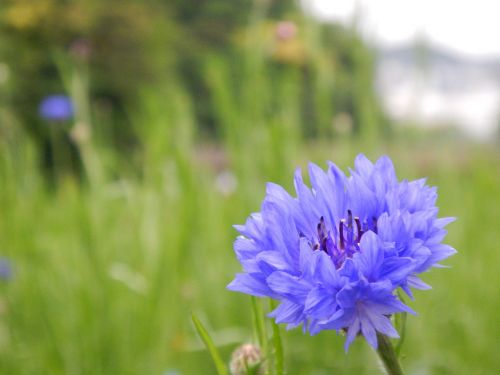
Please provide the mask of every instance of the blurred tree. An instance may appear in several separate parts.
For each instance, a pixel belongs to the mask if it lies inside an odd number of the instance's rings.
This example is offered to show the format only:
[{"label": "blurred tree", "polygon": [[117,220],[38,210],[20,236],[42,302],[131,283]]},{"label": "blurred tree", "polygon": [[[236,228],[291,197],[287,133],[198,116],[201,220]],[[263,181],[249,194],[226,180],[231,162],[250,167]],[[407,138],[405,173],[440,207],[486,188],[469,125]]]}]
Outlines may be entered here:
[{"label": "blurred tree", "polygon": [[[286,18],[275,20],[262,20],[235,37],[236,72],[243,69],[241,62],[245,60],[245,54],[255,59],[255,55],[260,55],[262,72],[272,84],[271,92],[279,92],[280,80],[289,79],[291,72],[295,70],[301,95],[300,99],[303,129],[305,135],[315,137],[328,137],[345,133],[370,138],[386,133],[389,127],[374,90],[375,68],[375,54],[364,42],[354,28],[332,23],[320,23],[297,13]],[[280,100],[280,95],[269,95],[270,106],[273,101]],[[241,72],[234,79],[241,80]]]},{"label": "blurred tree", "polygon": [[[111,112],[111,121],[106,121],[106,139],[124,148],[137,141],[127,119],[138,107],[137,94],[146,86],[182,84],[193,101],[199,128],[213,134],[216,127],[216,116],[209,86],[204,76],[207,59],[215,54],[227,62],[222,66],[231,70],[230,77],[237,82],[244,81],[245,60],[249,57],[262,60],[262,64],[253,66],[269,79],[271,92],[279,93],[284,85],[280,82],[294,76],[300,88],[303,122],[307,135],[325,135],[333,133],[332,124],[336,115],[341,114],[343,120],[350,118],[356,133],[362,126],[373,135],[381,113],[373,89],[373,55],[354,30],[336,25],[322,24],[302,16],[298,1],[269,0],[28,0],[5,0],[0,3],[0,62],[5,62],[11,73],[4,98],[37,141],[46,142],[48,135],[37,116],[38,103],[45,95],[70,91],[67,77],[71,69],[84,70],[88,77],[88,89],[94,110]],[[271,96],[269,108],[280,98],[278,94]]]},{"label": "blurred tree", "polygon": [[165,16],[165,8],[153,0],[146,6],[141,2],[130,0],[109,0],[104,2],[96,0],[8,0],[0,4],[1,59],[6,61],[12,73],[9,88],[11,102],[18,115],[35,135],[40,136],[43,131],[37,120],[36,107],[41,98],[48,94],[67,91],[57,66],[56,56],[61,53],[77,63],[84,63],[90,66],[92,96],[106,98],[119,108],[130,101],[141,84],[155,81],[160,74],[164,75],[175,64],[176,54],[171,52],[174,48],[178,29],[175,23]]}]

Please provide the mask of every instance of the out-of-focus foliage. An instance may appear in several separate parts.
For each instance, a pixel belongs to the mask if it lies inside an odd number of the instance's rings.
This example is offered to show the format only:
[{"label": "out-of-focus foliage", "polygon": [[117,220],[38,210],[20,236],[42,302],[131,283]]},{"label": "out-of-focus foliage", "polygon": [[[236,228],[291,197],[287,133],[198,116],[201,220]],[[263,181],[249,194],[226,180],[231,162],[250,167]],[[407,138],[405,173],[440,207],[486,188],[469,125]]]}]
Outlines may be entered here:
[{"label": "out-of-focus foliage", "polygon": [[302,117],[302,133],[310,135],[323,135],[354,130],[358,133],[362,122],[369,132],[374,122],[381,123],[380,111],[372,89],[373,65],[371,54],[354,31],[337,26],[317,24],[301,14],[295,2],[237,0],[233,1],[215,0],[160,1],[112,0],[7,0],[0,5],[0,59],[11,70],[5,99],[23,125],[41,142],[48,137],[36,116],[36,106],[45,95],[70,91],[72,73],[85,74],[93,110],[108,112],[113,120],[107,125],[115,143],[129,145],[136,142],[129,125],[129,115],[137,110],[138,94],[146,87],[162,86],[181,83],[193,99],[199,130],[216,135],[216,121],[220,117],[213,104],[214,95],[206,76],[206,66],[215,56],[222,61],[235,85],[245,80],[243,71],[257,58],[261,62],[252,68],[269,75],[270,85],[276,91],[294,69]]},{"label": "out-of-focus foliage", "polygon": [[[215,374],[189,320],[192,311],[201,319],[227,363],[234,348],[251,340],[251,305],[247,297],[223,291],[239,268],[231,248],[236,234],[230,225],[242,222],[262,201],[266,181],[278,182],[293,191],[292,170],[310,160],[323,164],[328,158],[345,167],[360,150],[373,158],[387,152],[395,162],[400,176],[411,178],[429,176],[429,183],[439,185],[442,216],[458,215],[459,220],[450,227],[450,243],[459,250],[451,270],[429,274],[429,283],[442,286],[411,303],[422,315],[408,319],[408,334],[403,350],[404,366],[411,373],[448,374],[494,373],[500,366],[495,350],[499,336],[492,328],[498,317],[497,286],[500,282],[496,260],[499,172],[498,151],[450,142],[445,138],[405,137],[381,138],[387,128],[372,88],[373,68],[372,54],[353,29],[317,23],[301,14],[292,1],[248,0],[5,0],[0,2],[0,254],[13,267],[10,280],[0,280],[0,374]],[[282,334],[287,374],[375,374],[379,367],[361,339],[345,357],[341,341],[331,331],[309,338],[296,329]],[[57,93],[69,95],[76,106],[73,116],[37,118],[40,99]],[[267,318],[259,331],[272,332]]]},{"label": "out-of-focus foliage", "polygon": [[141,84],[154,81],[159,74],[163,74],[176,63],[175,41],[179,34],[177,25],[168,17],[166,7],[149,0],[146,7],[142,2],[129,0],[117,1],[80,0],[74,1],[52,0],[10,0],[2,2],[0,23],[1,59],[5,59],[11,72],[8,90],[12,106],[30,129],[36,131],[40,129],[36,120],[34,109],[41,98],[50,93],[66,91],[57,64],[58,55],[62,55],[77,65],[89,64],[92,94],[95,98],[104,97],[119,107],[124,105]]}]

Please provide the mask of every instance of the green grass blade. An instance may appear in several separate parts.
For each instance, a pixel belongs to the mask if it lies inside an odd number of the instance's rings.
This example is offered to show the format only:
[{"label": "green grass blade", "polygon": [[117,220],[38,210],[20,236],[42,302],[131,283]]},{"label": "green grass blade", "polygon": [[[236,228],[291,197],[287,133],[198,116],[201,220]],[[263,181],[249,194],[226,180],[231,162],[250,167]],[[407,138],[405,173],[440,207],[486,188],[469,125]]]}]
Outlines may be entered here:
[{"label": "green grass blade", "polygon": [[[272,325],[273,333],[272,340],[274,356],[274,370],[275,375],[284,375],[284,358],[283,347],[281,338],[280,329],[279,325],[272,319]],[[275,304],[273,300],[270,300],[270,304],[271,308],[275,309]]]},{"label": "green grass blade", "polygon": [[255,297],[251,297],[252,304],[252,308],[254,320],[254,327],[259,345],[266,358],[268,354],[268,339],[266,327],[264,319],[264,313],[263,309],[262,302]]},{"label": "green grass blade", "polygon": [[228,375],[227,368],[218,351],[215,345],[208,332],[202,324],[200,320],[192,313],[192,320],[195,327],[199,336],[202,340],[210,354],[217,370],[218,375]]},{"label": "green grass blade", "polygon": [[[395,317],[395,322],[396,328],[400,335],[400,337],[397,341],[396,345],[395,346],[395,351],[398,358],[400,357],[400,355],[401,349],[405,340],[406,332],[407,313],[406,312],[402,312],[402,313],[395,314],[394,319]],[[402,295],[403,294],[398,291],[398,296],[403,303],[405,303],[405,302]]]}]

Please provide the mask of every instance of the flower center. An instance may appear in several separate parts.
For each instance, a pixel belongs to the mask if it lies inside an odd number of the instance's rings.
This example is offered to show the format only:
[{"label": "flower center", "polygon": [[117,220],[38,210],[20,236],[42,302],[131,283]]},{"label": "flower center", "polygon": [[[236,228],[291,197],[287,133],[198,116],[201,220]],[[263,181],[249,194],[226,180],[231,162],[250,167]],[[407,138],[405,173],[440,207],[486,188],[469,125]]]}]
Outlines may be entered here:
[{"label": "flower center", "polygon": [[351,258],[354,254],[360,250],[359,245],[363,234],[370,230],[377,232],[377,219],[373,218],[370,224],[367,220],[361,221],[359,217],[353,215],[351,210],[347,210],[347,217],[340,220],[337,227],[334,228],[334,233],[328,230],[322,216],[317,226],[317,239],[312,246],[313,251],[320,250],[325,252],[330,255],[337,268],[340,268],[347,258]]}]

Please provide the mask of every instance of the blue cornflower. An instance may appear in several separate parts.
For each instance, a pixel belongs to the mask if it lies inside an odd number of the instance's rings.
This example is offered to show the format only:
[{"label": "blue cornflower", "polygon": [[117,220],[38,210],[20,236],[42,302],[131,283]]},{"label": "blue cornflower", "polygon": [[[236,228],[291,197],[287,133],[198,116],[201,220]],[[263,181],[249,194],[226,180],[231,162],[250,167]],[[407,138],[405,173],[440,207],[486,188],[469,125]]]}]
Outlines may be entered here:
[{"label": "blue cornflower", "polygon": [[252,214],[244,225],[234,227],[242,234],[234,242],[234,251],[244,270],[228,285],[228,289],[262,297],[271,297],[282,302],[270,315],[279,323],[287,323],[289,329],[301,325],[313,335],[324,329],[330,329],[347,332],[346,350],[360,331],[372,347],[377,348],[376,331],[391,337],[399,337],[389,318],[393,313],[414,312],[397,297],[396,290],[401,287],[411,298],[411,288],[424,289],[430,288],[416,276],[456,252],[452,247],[441,243],[446,233],[444,228],[453,218],[437,218],[436,189],[425,184],[425,180],[398,182],[391,159],[382,156],[374,165],[362,154],[355,159],[355,167],[347,177],[335,164],[330,163],[326,172],[314,164],[308,165],[312,189],[306,186],[299,169],[295,175],[295,189],[298,197],[292,197],[279,185],[268,183],[266,197],[259,213]]},{"label": "blue cornflower", "polygon": [[72,100],[68,96],[62,95],[51,95],[44,98],[41,102],[39,108],[39,113],[42,118],[46,120],[55,121],[63,121],[68,120],[72,118],[74,114],[74,106]]}]

